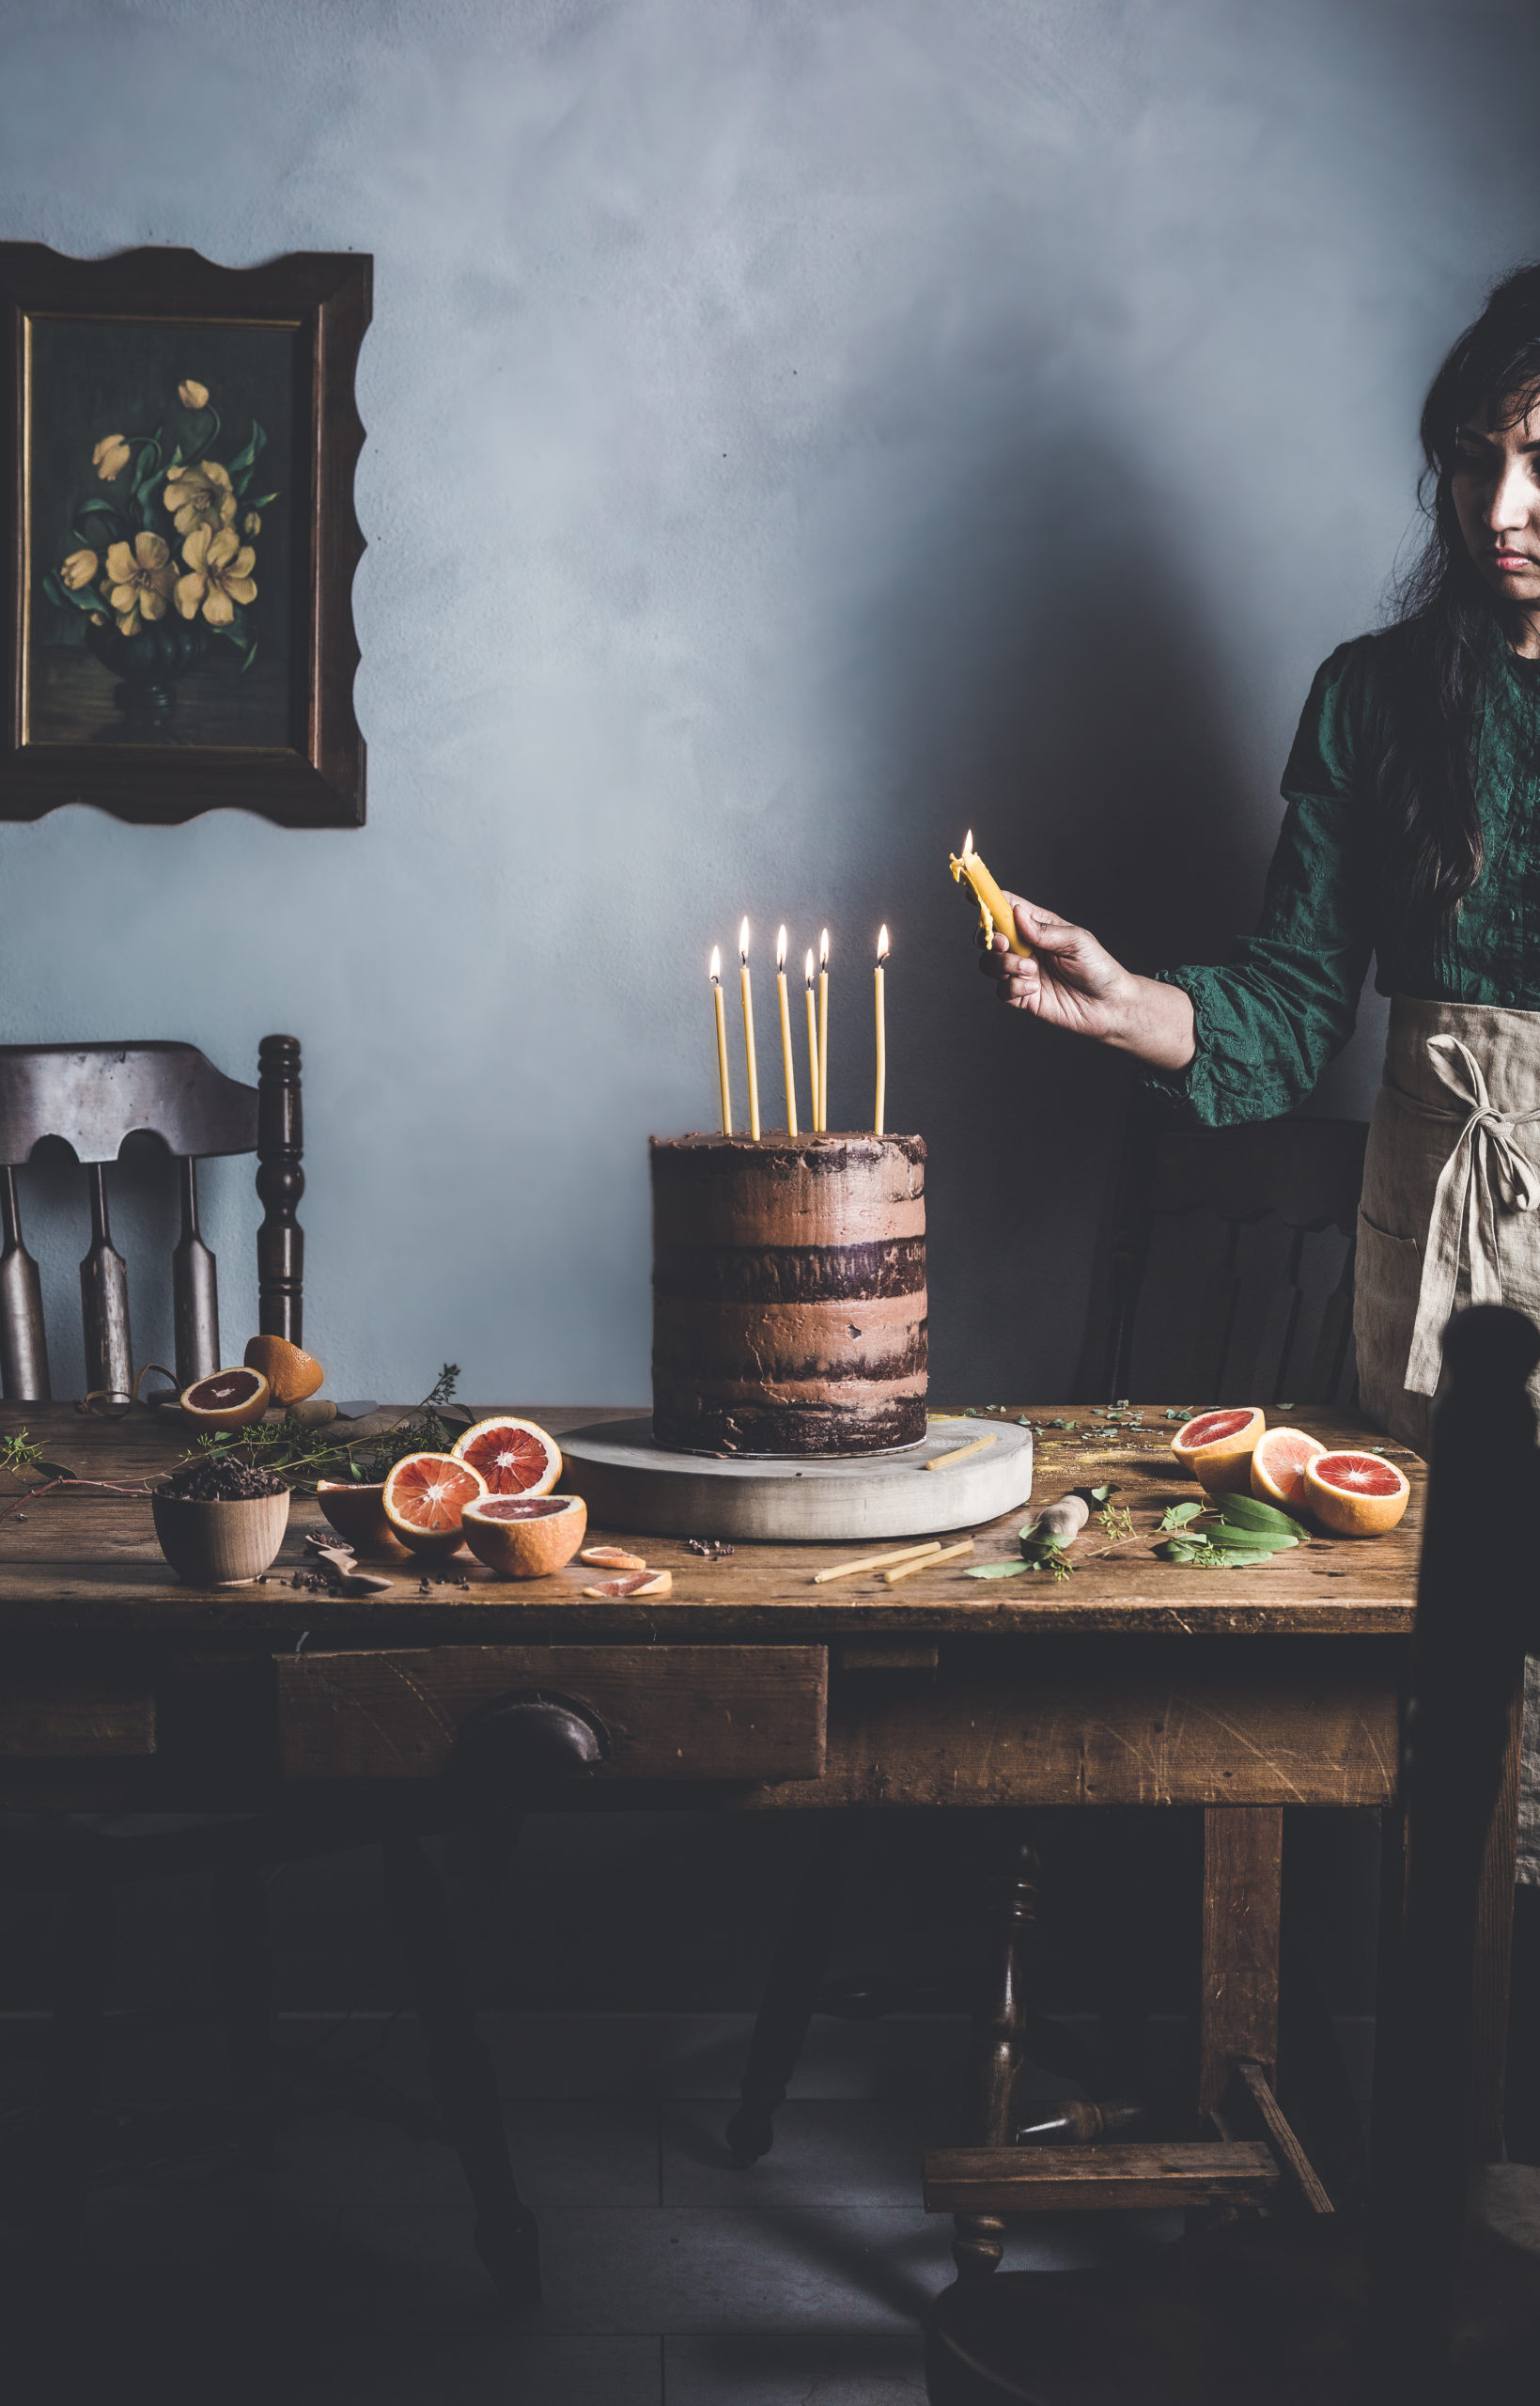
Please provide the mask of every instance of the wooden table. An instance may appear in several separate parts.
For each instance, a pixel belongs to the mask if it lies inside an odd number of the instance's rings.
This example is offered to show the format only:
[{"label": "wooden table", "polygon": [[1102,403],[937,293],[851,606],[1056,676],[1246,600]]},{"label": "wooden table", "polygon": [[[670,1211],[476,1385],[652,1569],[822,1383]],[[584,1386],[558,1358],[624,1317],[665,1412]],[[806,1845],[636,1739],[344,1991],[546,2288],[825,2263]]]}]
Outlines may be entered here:
[{"label": "wooden table", "polygon": [[[145,1501],[55,1492],[0,1520],[0,1775],[12,1789],[73,1797],[102,1783],[166,1808],[236,1804],[321,1782],[329,1791],[441,1778],[467,1718],[497,1697],[536,1688],[570,1696],[601,1724],[609,1749],[584,1791],[585,1806],[668,1805],[743,1812],[862,1807],[1192,1806],[1205,1813],[1199,2111],[1209,2112],[1236,2058],[1273,2067],[1277,2049],[1280,1864],[1284,1806],[1386,1806],[1396,1796],[1396,1693],[1413,1612],[1423,1473],[1405,1448],[1382,1446],[1413,1478],[1413,1504],[1397,1532],[1374,1543],[1315,1542],[1249,1570],[1203,1571],[1156,1560],[1151,1539],[1159,1510],[1196,1492],[1173,1467],[1160,1407],[1111,1423],[1083,1407],[1036,1407],[1039,1505],[1080,1484],[1112,1482],[1137,1540],[1112,1545],[1093,1522],[1069,1580],[970,1581],[957,1563],[889,1588],[876,1576],[816,1586],[813,1572],[858,1549],[759,1545],[708,1562],[676,1540],[648,1540],[647,1559],[673,1571],[674,1594],[663,1601],[585,1599],[581,1565],[538,1583],[506,1584],[462,1555],[451,1567],[403,1562],[394,1594],[355,1601],[289,1586],[319,1509],[297,1499],[285,1553],[268,1583],[218,1592],[180,1586],[160,1558]],[[84,1476],[131,1480],[157,1474],[182,1445],[179,1433],[144,1412],[107,1426],[65,1408],[5,1407],[0,1430],[26,1424],[48,1454]],[[1493,1849],[1478,2000],[1477,2150],[1501,2153],[1501,2073],[1514,1846],[1509,1816]],[[978,1532],[976,1561],[1015,1555],[1016,1513]],[[1366,1442],[1361,1423],[1323,1411],[1305,1415],[1328,1442]],[[1011,2054],[1010,2011],[995,1999],[991,2043]],[[602,1413],[535,1409],[557,1432]],[[1002,1978],[1013,1980],[1016,1921],[1004,1934]]]}]

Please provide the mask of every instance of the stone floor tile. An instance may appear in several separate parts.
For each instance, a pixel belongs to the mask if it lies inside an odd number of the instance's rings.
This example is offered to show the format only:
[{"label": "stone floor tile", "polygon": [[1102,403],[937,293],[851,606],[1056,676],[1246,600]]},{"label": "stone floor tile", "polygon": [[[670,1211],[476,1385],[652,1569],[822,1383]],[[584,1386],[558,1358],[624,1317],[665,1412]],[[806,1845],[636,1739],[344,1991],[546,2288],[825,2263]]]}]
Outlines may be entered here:
[{"label": "stone floor tile", "polygon": [[682,2206],[716,2205],[732,2211],[810,2205],[830,2201],[913,2209],[920,2204],[922,2164],[926,2147],[959,2144],[961,2118],[959,2108],[892,2102],[792,2099],[780,2107],[775,2118],[775,2141],[770,2152],[747,2167],[729,2153],[723,2134],[731,2108],[720,2101],[671,2101],[662,2106],[662,2203]]},{"label": "stone floor tile", "polygon": [[495,2329],[471,2338],[435,2334],[398,2334],[384,2350],[360,2340],[303,2373],[292,2388],[286,2387],[284,2406],[662,2406],[661,2341],[652,2337],[545,2336]]},{"label": "stone floor tile", "polygon": [[926,2406],[921,2337],[831,2336],[675,2337],[663,2342],[667,2406]]},{"label": "stone floor tile", "polygon": [[[533,2206],[651,2207],[659,2198],[658,2108],[650,2102],[522,2100],[507,2103],[504,2120],[521,2196]],[[396,2125],[343,2112],[303,2117],[281,2132],[264,2184],[265,2195],[351,2206],[463,2206],[469,2201],[464,2175],[455,2151],[441,2139],[414,2137]]]},{"label": "stone floor tile", "polygon": [[[689,2334],[794,2332],[898,2333],[917,2329],[933,2296],[953,2275],[950,2220],[912,2211],[830,2205],[821,2209],[745,2211],[674,2207],[646,2210],[552,2210],[540,2217],[544,2301],[529,2326],[543,2333]],[[472,2214],[456,2209],[345,2208],[339,2226],[338,2282],[364,2313],[390,2328],[455,2329],[488,2314],[490,2291],[472,2244]],[[1107,2246],[1095,2216],[1025,2222],[1011,2237],[1005,2259],[1012,2266],[1059,2269],[1101,2260]]]}]

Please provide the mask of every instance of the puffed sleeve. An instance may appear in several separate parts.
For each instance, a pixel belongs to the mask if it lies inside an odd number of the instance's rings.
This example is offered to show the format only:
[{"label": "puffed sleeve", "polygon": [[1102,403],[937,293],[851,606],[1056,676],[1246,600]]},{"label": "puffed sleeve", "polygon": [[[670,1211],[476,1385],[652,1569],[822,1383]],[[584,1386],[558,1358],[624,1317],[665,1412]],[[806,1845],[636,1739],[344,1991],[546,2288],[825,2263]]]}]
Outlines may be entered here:
[{"label": "puffed sleeve", "polygon": [[1181,1072],[1146,1071],[1143,1084],[1174,1100],[1185,1117],[1213,1127],[1280,1116],[1302,1100],[1353,1033],[1358,1001],[1373,948],[1371,889],[1366,853],[1372,798],[1364,771],[1365,642],[1342,646],[1317,671],[1282,781],[1287,812],[1268,876],[1258,932],[1237,944],[1224,966],[1188,964],[1157,973],[1159,980],[1182,988],[1192,999],[1197,1050]]}]

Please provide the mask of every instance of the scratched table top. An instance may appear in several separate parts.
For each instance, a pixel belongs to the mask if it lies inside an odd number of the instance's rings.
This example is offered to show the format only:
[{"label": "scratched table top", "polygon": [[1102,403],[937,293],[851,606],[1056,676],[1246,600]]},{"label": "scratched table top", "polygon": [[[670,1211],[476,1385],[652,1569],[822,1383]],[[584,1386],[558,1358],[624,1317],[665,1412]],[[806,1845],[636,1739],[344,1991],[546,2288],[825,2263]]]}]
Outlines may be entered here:
[{"label": "scratched table top", "polygon": [[[56,1488],[39,1495],[0,1473],[0,1639],[86,1634],[161,1644],[275,1642],[301,1631],[334,1644],[649,1639],[810,1641],[864,1633],[961,1636],[1125,1633],[1169,1637],[1403,1636],[1411,1629],[1425,1481],[1422,1462],[1346,1412],[1293,1410],[1290,1416],[1331,1445],[1375,1445],[1407,1471],[1414,1495],[1399,1529],[1375,1541],[1314,1539],[1252,1568],[1205,1570],[1159,1560],[1156,1531],[1166,1508],[1201,1495],[1169,1454],[1174,1407],[1020,1405],[977,1412],[980,1434],[994,1417],[1031,1421],[1037,1453],[1032,1512],[1077,1487],[1109,1484],[1134,1534],[1091,1523],[1069,1555],[1073,1573],[1060,1582],[1042,1572],[981,1582],[963,1575],[972,1564],[1016,1557],[1022,1509],[976,1529],[974,1553],[889,1587],[877,1572],[820,1586],[814,1572],[878,1547],[743,1543],[727,1558],[704,1560],[681,1539],[648,1539],[634,1549],[673,1574],[673,1595],[661,1601],[584,1598],[583,1588],[603,1575],[578,1564],[538,1582],[503,1581],[465,1554],[425,1565],[402,1554],[369,1566],[397,1580],[389,1593],[352,1599],[303,1588],[305,1534],[326,1528],[317,1504],[297,1494],[283,1553],[265,1583],[221,1590],[183,1586],[170,1572],[155,1542],[148,1496]],[[115,1422],[84,1417],[73,1405],[0,1405],[0,1436],[25,1429],[48,1459],[87,1478],[132,1488],[162,1476],[190,1442],[175,1423],[140,1407]],[[606,1406],[518,1407],[556,1433],[606,1416]],[[350,1440],[378,1432],[394,1416],[384,1413],[339,1429]],[[627,1542],[627,1532],[591,1527],[589,1542]]]}]

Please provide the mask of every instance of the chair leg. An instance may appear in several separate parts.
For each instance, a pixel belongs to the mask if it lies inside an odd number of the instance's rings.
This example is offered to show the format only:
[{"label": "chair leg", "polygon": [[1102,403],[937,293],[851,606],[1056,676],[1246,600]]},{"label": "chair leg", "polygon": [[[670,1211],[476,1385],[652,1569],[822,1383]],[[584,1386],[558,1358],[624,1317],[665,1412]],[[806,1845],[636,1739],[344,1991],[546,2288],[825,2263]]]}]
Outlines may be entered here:
[{"label": "chair leg", "polygon": [[416,1837],[391,1840],[382,1848],[386,1911],[403,1948],[412,1997],[429,2053],[435,2094],[449,2135],[459,2153],[476,2209],[475,2250],[507,2303],[523,2308],[539,2303],[538,2240],[535,2219],[519,2196],[508,2154],[494,2067],[478,2033],[469,1983],[453,1939],[439,1881]]},{"label": "chair leg", "polygon": [[[1006,2147],[1014,2138],[1018,2089],[1023,2056],[1023,1958],[1037,1918],[1038,1854],[1031,1831],[1017,1824],[1012,1840],[1012,1867],[1003,1903],[995,1966],[975,2030],[973,2068],[973,2126],[969,2144],[983,2147]],[[984,2278],[996,2269],[1003,2251],[1004,2223],[999,2216],[969,2212],[956,2215],[953,2252],[960,2280]]]},{"label": "chair leg", "polygon": [[249,2161],[257,2162],[272,2149],[273,2054],[271,1953],[268,1937],[266,1883],[260,1867],[254,1861],[225,1867],[214,1877],[212,1898],[213,1964],[216,1999],[226,2043],[229,2107],[241,2151]]},{"label": "chair leg", "polygon": [[755,2023],[740,2086],[741,2103],[725,2127],[727,2148],[746,2165],[763,2156],[773,2144],[773,2119],[802,2052],[832,1941],[835,1922],[844,1895],[852,1832],[849,1813],[820,1814],[809,1858],[778,1947]]},{"label": "chair leg", "polygon": [[117,1952],[116,1898],[109,1883],[89,1878],[69,1882],[60,1898],[54,1920],[50,1967],[51,2022],[46,2054],[41,2139],[42,2225],[50,2239],[67,2241],[73,2236],[86,2202],[94,2157],[93,2126],[99,2101],[103,2015]]}]

